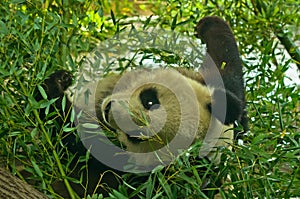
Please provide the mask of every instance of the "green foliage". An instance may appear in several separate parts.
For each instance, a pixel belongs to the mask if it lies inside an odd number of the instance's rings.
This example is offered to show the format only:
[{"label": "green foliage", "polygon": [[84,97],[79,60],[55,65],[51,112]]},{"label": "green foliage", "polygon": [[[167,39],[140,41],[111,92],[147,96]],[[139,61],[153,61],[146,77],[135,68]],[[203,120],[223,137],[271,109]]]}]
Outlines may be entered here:
[{"label": "green foliage", "polygon": [[[134,185],[126,184],[126,176],[118,189],[111,191],[110,198],[125,198],[136,196],[143,198],[201,198],[210,197],[218,191],[223,198],[252,198],[256,197],[277,198],[288,198],[300,195],[300,175],[299,166],[300,148],[299,85],[286,83],[286,71],[293,65],[299,65],[297,45],[290,45],[299,40],[300,10],[297,0],[287,0],[266,1],[258,0],[226,1],[220,0],[208,1],[168,0],[147,1],[144,5],[130,1],[54,0],[36,1],[14,0],[2,0],[0,4],[0,121],[0,148],[3,165],[23,179],[27,178],[20,171],[20,164],[29,175],[30,183],[53,198],[60,198],[53,192],[52,183],[57,180],[63,180],[70,194],[76,197],[68,182],[76,180],[65,177],[71,172],[69,165],[74,155],[69,153],[62,145],[61,140],[65,133],[73,133],[74,129],[64,118],[64,126],[58,126],[52,118],[65,116],[49,109],[56,99],[48,101],[45,92],[40,85],[43,80],[54,71],[60,68],[77,71],[85,55],[93,49],[97,43],[109,38],[131,25],[132,20],[129,16],[144,14],[148,17],[144,20],[132,21],[144,29],[158,26],[170,30],[174,30],[192,36],[195,25],[200,18],[207,15],[217,15],[223,17],[231,26],[238,42],[245,69],[250,130],[244,137],[245,146],[234,146],[234,152],[222,148],[224,163],[216,168],[212,164],[184,154],[173,164],[166,168],[155,168],[144,184]],[[152,51],[154,55],[159,55],[162,60],[177,63],[180,58],[173,54]],[[40,107],[49,112],[48,118],[41,120],[39,116]],[[206,180],[205,176],[212,176],[211,186],[204,188],[200,186]],[[196,155],[199,145],[194,145],[188,153]],[[232,179],[221,185],[213,183],[228,177]],[[40,101],[34,100],[37,92],[44,98]],[[95,195],[87,198],[103,198],[103,195]],[[288,58],[286,51],[294,58]],[[83,162],[89,157],[83,157]],[[80,184],[80,179],[76,179]]]}]

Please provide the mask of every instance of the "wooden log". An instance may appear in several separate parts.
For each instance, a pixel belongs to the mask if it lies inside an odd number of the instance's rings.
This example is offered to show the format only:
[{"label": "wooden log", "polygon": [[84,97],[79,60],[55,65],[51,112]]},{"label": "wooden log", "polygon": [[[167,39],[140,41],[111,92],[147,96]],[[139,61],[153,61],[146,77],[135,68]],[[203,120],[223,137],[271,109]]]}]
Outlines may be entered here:
[{"label": "wooden log", "polygon": [[48,197],[42,193],[38,191],[31,186],[25,182],[24,182],[15,176],[14,176],[6,170],[2,168],[0,168],[0,198],[19,199],[48,199]]}]

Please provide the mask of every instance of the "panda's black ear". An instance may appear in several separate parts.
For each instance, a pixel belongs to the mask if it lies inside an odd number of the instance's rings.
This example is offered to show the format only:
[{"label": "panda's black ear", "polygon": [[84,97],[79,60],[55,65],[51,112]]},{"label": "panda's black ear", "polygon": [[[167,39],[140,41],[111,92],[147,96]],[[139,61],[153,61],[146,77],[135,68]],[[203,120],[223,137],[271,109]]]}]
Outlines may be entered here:
[{"label": "panda's black ear", "polygon": [[240,121],[243,111],[243,102],[235,95],[232,92],[221,89],[216,89],[213,91],[212,98],[212,103],[208,104],[208,108],[212,115],[213,115],[219,120],[223,123],[227,125],[229,124],[233,124],[236,120]]}]

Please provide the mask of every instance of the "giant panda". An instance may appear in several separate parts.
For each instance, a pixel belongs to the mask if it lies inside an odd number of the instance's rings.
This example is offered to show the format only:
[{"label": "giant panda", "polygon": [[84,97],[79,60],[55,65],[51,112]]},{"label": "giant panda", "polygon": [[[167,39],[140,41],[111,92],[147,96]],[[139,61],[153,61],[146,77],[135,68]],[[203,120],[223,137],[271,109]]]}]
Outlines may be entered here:
[{"label": "giant panda", "polygon": [[[196,141],[209,138],[205,141],[213,143],[213,148],[222,146],[230,148],[239,131],[232,129],[240,123],[247,130],[247,118],[245,108],[245,100],[242,64],[236,42],[233,34],[227,23],[219,17],[209,16],[202,19],[197,23],[195,36],[201,39],[207,45],[207,56],[200,71],[183,68],[161,69],[151,69],[131,71],[120,74],[111,74],[99,81],[93,94],[95,101],[93,105],[96,111],[95,115],[101,127],[115,133],[120,148],[129,152],[124,159],[144,168],[151,168],[160,163],[167,164],[176,158],[178,149],[185,149]],[[44,88],[49,98],[64,98],[66,89],[71,85],[72,74],[60,69],[50,76],[44,83]],[[98,176],[110,168],[93,157],[89,162],[89,187],[88,192],[92,193],[98,181],[91,182],[93,177]],[[81,142],[74,141],[76,136],[71,135],[66,138],[64,142],[69,149],[79,155],[83,155],[86,150]],[[219,163],[220,157],[215,155],[214,149],[209,148],[207,153],[204,151],[201,157],[207,157],[215,163]],[[60,99],[54,106],[62,112]],[[221,77],[221,81],[215,81],[217,77]],[[111,187],[118,187],[114,183]],[[67,107],[72,103],[69,100]],[[110,181],[112,176],[107,177]],[[120,174],[125,173],[121,170]]]}]

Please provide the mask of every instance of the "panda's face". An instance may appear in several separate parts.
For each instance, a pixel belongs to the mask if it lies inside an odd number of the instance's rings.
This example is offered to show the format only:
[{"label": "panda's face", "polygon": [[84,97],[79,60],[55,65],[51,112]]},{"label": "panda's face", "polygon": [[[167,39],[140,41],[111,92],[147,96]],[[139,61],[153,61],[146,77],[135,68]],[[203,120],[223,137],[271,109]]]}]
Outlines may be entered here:
[{"label": "panda's face", "polygon": [[179,140],[185,142],[192,142],[196,139],[203,139],[210,123],[211,114],[208,108],[211,102],[210,91],[207,87],[183,75],[177,71],[169,69],[158,69],[150,71],[145,70],[141,71],[133,71],[121,76],[119,75],[112,75],[99,82],[96,95],[97,100],[96,105],[97,115],[100,120],[111,129],[115,130],[118,134],[118,138],[121,143],[126,146],[127,150],[140,153],[153,151],[162,148],[172,141],[177,134],[181,136]]}]

